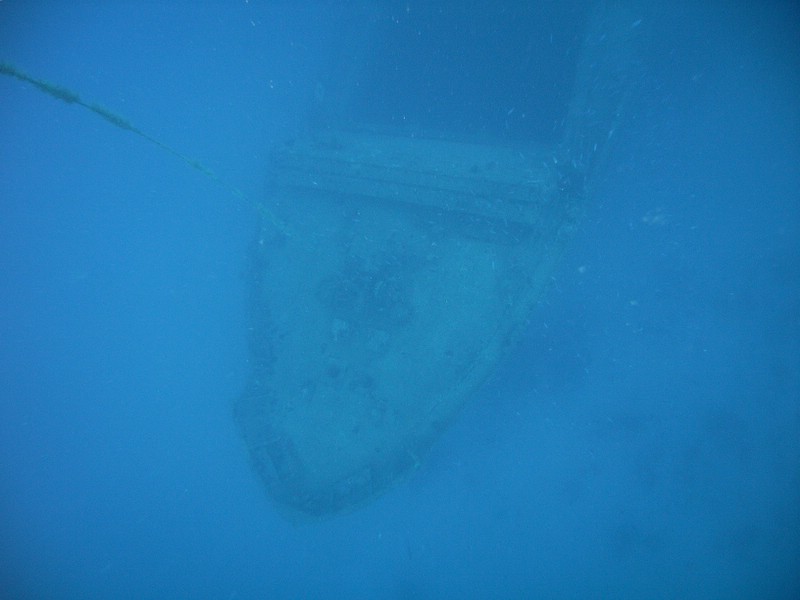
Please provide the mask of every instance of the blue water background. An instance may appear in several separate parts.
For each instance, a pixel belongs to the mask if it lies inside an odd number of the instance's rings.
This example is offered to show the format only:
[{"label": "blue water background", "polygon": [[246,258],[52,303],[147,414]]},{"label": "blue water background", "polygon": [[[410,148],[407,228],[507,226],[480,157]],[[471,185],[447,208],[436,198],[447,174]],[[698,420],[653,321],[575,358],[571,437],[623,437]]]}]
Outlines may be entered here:
[{"label": "blue water background", "polygon": [[[797,3],[677,3],[671,8],[643,5],[636,9],[649,41],[638,89],[609,163],[597,179],[588,215],[519,347],[438,444],[415,476],[365,508],[319,524],[293,525],[280,516],[251,471],[230,408],[247,375],[246,263],[258,216],[249,203],[265,196],[270,147],[305,127],[331,81],[331,62],[344,45],[367,43],[397,70],[366,70],[351,106],[366,117],[512,141],[556,137],[587,12],[582,3],[545,3],[522,19],[509,18],[498,3],[472,12],[411,2],[365,9],[353,3],[227,2],[172,3],[16,2],[0,3],[0,58],[118,113],[137,127],[219,174],[215,182],[179,159],[81,108],[55,100],[12,78],[0,78],[0,594],[4,598],[793,598],[800,596],[800,24]],[[401,40],[418,31],[414,45],[390,46]]]}]

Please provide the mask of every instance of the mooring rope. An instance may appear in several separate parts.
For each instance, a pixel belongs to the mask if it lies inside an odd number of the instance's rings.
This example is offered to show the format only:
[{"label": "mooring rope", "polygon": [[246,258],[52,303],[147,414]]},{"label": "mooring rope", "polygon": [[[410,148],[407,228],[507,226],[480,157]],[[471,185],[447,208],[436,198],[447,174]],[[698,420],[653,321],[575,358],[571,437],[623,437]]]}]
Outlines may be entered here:
[{"label": "mooring rope", "polygon": [[6,75],[28,83],[47,95],[69,104],[76,104],[87,109],[118,128],[128,131],[144,139],[178,158],[188,165],[221,185],[246,205],[262,214],[266,218],[282,233],[288,234],[288,227],[262,204],[251,201],[237,188],[220,179],[216,174],[200,162],[187,156],[139,129],[130,122],[119,115],[102,106],[84,101],[78,94],[64,87],[33,77],[8,63],[0,62],[0,75]]}]

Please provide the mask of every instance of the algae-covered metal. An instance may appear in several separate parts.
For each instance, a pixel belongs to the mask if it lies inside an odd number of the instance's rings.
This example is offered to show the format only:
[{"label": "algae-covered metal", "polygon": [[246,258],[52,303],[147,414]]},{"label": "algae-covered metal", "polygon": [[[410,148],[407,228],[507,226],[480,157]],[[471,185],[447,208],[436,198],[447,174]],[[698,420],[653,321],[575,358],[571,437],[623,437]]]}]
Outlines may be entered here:
[{"label": "algae-covered metal", "polygon": [[275,499],[294,512],[319,515],[340,511],[367,500],[416,467],[434,439],[482,383],[526,320],[545,287],[581,210],[575,197],[561,194],[551,153],[446,141],[404,138],[364,133],[331,132],[294,141],[277,151],[274,161],[275,190],[272,208],[281,221],[292,224],[289,232],[277,232],[267,223],[257,245],[253,271],[251,307],[253,373],[236,407],[237,419],[256,469]]}]

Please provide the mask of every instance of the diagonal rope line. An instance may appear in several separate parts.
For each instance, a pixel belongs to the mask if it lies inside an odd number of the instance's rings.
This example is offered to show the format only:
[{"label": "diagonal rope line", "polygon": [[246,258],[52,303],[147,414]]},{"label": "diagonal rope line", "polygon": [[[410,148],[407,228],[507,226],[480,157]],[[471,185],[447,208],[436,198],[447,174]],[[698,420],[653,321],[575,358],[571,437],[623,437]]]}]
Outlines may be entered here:
[{"label": "diagonal rope line", "polygon": [[288,234],[288,227],[267,208],[262,204],[252,202],[237,188],[228,184],[222,180],[212,171],[200,162],[185,155],[166,144],[139,129],[126,119],[102,106],[84,101],[78,94],[71,90],[31,76],[9,64],[4,62],[0,62],[0,75],[9,76],[30,84],[45,94],[69,104],[76,104],[94,113],[114,126],[137,135],[178,158],[192,168],[202,173],[224,187],[241,201],[258,212],[270,221],[281,233]]}]

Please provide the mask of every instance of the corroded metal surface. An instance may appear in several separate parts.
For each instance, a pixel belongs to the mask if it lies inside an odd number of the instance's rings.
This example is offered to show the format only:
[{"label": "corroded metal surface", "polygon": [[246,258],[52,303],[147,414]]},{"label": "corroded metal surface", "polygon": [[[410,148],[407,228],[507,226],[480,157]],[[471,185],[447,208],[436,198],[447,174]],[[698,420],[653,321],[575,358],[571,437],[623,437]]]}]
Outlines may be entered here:
[{"label": "corroded metal surface", "polygon": [[417,467],[434,439],[482,383],[525,321],[546,285],[580,210],[576,199],[561,195],[547,152],[528,152],[471,144],[364,134],[330,133],[297,141],[279,150],[275,158],[276,193],[273,211],[292,228],[288,234],[274,232],[267,223],[256,246],[253,268],[251,312],[253,373],[236,407],[237,418],[255,468],[278,503],[293,512],[316,516],[342,511],[371,498]]}]

